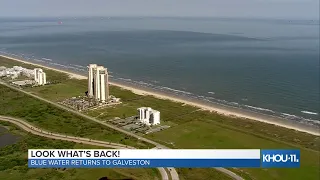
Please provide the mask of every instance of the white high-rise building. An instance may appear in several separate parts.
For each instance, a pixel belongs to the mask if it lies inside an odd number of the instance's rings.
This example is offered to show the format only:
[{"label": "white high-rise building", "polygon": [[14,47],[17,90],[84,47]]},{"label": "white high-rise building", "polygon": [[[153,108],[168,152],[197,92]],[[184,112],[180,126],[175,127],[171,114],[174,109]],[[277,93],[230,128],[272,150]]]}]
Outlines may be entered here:
[{"label": "white high-rise building", "polygon": [[149,107],[140,107],[142,108],[138,108],[139,118],[139,120],[143,123],[147,125],[155,125],[160,124],[160,112],[156,110],[154,110]]},{"label": "white high-rise building", "polygon": [[46,73],[43,72],[42,75],[43,85],[47,84],[46,79]]},{"label": "white high-rise building", "polygon": [[47,73],[43,72],[43,70],[39,68],[35,68],[34,71],[34,79],[38,85],[45,85],[46,83],[46,74]]},{"label": "white high-rise building", "polygon": [[94,69],[98,66],[95,64],[89,64],[88,69],[88,94],[89,97],[93,97],[94,93]]},{"label": "white high-rise building", "polygon": [[108,74],[107,69],[102,66],[98,66],[95,64],[90,64],[88,67],[88,96],[93,98],[100,102],[107,102],[109,97],[109,89]]}]

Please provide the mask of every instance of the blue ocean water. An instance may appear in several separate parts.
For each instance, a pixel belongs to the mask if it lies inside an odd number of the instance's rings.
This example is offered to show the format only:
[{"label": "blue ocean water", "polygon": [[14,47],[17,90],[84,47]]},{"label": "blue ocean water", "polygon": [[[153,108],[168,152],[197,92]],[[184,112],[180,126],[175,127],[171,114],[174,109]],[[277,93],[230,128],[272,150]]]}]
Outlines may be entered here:
[{"label": "blue ocean water", "polygon": [[87,64],[96,63],[104,65],[112,72],[113,80],[128,82],[166,92],[173,93],[182,97],[191,97],[208,102],[218,103],[282,117],[289,119],[319,120],[319,21],[309,20],[234,19],[218,18],[151,18],[97,17],[95,18],[82,18],[4,19],[0,19],[0,53],[5,54],[16,55],[31,61],[47,63],[64,68],[85,72]]}]

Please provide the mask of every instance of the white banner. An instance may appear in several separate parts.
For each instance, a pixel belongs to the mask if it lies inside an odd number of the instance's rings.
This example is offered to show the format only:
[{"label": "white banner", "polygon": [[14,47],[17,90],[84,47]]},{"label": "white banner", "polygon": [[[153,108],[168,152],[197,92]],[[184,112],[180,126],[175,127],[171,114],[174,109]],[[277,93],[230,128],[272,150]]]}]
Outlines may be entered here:
[{"label": "white banner", "polygon": [[213,150],[203,149],[145,149],[141,150],[107,149],[28,149],[28,159],[260,159],[260,149],[217,149]]}]

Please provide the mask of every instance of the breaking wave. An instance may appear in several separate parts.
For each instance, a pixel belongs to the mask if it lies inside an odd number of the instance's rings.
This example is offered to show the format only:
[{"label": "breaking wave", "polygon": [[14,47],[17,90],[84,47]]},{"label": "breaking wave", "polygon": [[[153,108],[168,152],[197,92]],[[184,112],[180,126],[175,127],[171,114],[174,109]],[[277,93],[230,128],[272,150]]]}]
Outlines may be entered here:
[{"label": "breaking wave", "polygon": [[46,58],[42,58],[42,60],[48,61],[52,61],[52,59]]},{"label": "breaking wave", "polygon": [[302,113],[307,114],[313,115],[317,115],[319,114],[315,112],[305,111],[301,111]]},{"label": "breaking wave", "polygon": [[43,60],[35,59],[32,60],[39,62],[45,62]]},{"label": "breaking wave", "polygon": [[72,66],[79,68],[85,68],[87,67],[79,65],[73,64],[69,64]]},{"label": "breaking wave", "polygon": [[230,102],[229,104],[235,105],[239,105],[239,103],[235,102]]},{"label": "breaking wave", "polygon": [[246,105],[245,106],[252,109],[254,109],[264,111],[271,112],[275,112],[273,111],[272,110],[263,108],[257,107]]},{"label": "breaking wave", "polygon": [[[142,85],[151,86],[152,86],[152,84],[141,81],[138,81],[137,83]],[[136,82],[136,81],[135,80],[135,82]]]},{"label": "breaking wave", "polygon": [[[215,98],[209,95],[215,95],[215,92],[207,92],[208,96],[204,95],[200,95],[194,94],[190,92],[185,91],[168,87],[157,85],[158,81],[152,80],[154,81],[146,82],[137,80],[137,81],[127,78],[125,78],[110,76],[113,79],[143,87],[147,87],[155,90],[162,91],[175,94],[179,96],[179,95],[193,99],[198,100],[205,102],[217,104],[229,107],[244,109],[254,112],[275,116],[301,123],[313,125],[320,125],[320,121],[316,120],[310,119],[296,115],[281,112],[277,112],[266,108],[260,107],[251,106],[246,104],[248,101],[247,97],[242,99],[238,102],[233,102]],[[1,50],[0,53],[10,56],[20,58],[27,59],[31,61],[40,61],[49,65],[57,66],[68,69],[73,69],[76,71],[82,72],[82,75],[87,70],[85,66],[82,66],[74,64],[65,65],[57,63],[53,61],[51,63],[51,59],[43,58],[36,59],[33,55],[32,58],[28,57],[22,57],[21,55],[10,53],[3,53]],[[318,113],[304,110],[300,113],[311,115],[318,115]],[[46,61],[41,61],[46,59]]]},{"label": "breaking wave", "polygon": [[116,79],[127,81],[131,82],[133,80],[131,79],[122,78],[118,78]]},{"label": "breaking wave", "polygon": [[290,114],[284,113],[280,113],[284,116],[291,117],[296,117],[298,116]]},{"label": "breaking wave", "polygon": [[186,94],[191,95],[192,93],[180,90],[173,89],[168,87],[160,87],[160,89],[164,89],[176,92]]}]

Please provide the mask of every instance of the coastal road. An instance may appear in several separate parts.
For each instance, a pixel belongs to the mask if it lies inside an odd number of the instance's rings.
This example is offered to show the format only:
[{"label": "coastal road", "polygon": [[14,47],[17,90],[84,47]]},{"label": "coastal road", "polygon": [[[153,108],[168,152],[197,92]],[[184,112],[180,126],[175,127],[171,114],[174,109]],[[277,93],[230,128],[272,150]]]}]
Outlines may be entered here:
[{"label": "coastal road", "polygon": [[[95,122],[103,125],[123,133],[130,136],[134,137],[140,140],[154,145],[159,149],[170,149],[170,148],[165,146],[146,138],[137,135],[133,133],[129,132],[117,127],[107,123],[105,123],[99,120],[81,113],[77,111],[67,107],[54,102],[48,100],[21,89],[0,81],[0,84],[4,85],[8,87],[26,94],[35,98],[53,105],[59,108],[73,113],[79,116]],[[227,169],[223,168],[214,168],[217,170],[233,178],[238,180],[243,179],[242,177],[237,175],[233,172]],[[175,168],[170,168],[169,170],[172,180],[179,180],[179,176]]]},{"label": "coastal road", "polygon": [[[94,118],[81,113],[77,111],[67,107],[54,102],[48,100],[21,89],[10,85],[1,81],[0,80],[0,84],[1,84],[13,89],[26,94],[40,100],[55,106],[59,108],[75,114],[86,119],[88,119],[97,123],[101,124],[110,128],[116,130],[125,134],[136,138],[142,141],[155,145],[157,148],[162,149],[170,149],[160,144],[143,137],[137,135],[133,133],[129,132],[117,127],[103,122]],[[171,179],[174,180],[179,180],[179,176],[175,168],[170,168],[169,173],[170,171]]]},{"label": "coastal road", "polygon": [[107,123],[105,123],[99,120],[81,113],[68,107],[64,106],[54,102],[48,100],[21,89],[10,85],[6,83],[0,81],[0,84],[4,85],[8,87],[26,94],[40,100],[55,106],[59,108],[67,111],[77,115],[86,119],[88,119],[97,123],[101,124],[110,128],[118,131],[125,134],[136,138],[140,140],[154,145],[158,148],[168,149],[168,147],[166,147],[156,142],[150,140],[146,138],[139,136],[135,134],[122,129]]},{"label": "coastal road", "polygon": [[244,180],[244,179],[235,173],[231,171],[224,168],[214,168],[217,170],[225,174],[226,174],[231,177],[235,180]]},{"label": "coastal road", "polygon": [[[4,116],[0,116],[0,121],[4,121],[12,123],[18,126],[22,129],[33,134],[44,137],[54,139],[79,143],[104,147],[118,149],[134,149],[136,148],[132,147],[120,144],[102,141],[94,140],[86,138],[77,137],[65,135],[54,133],[52,133],[36,127],[20,119],[9,117]],[[161,174],[162,180],[169,180],[168,174],[164,168],[157,168]]]}]

